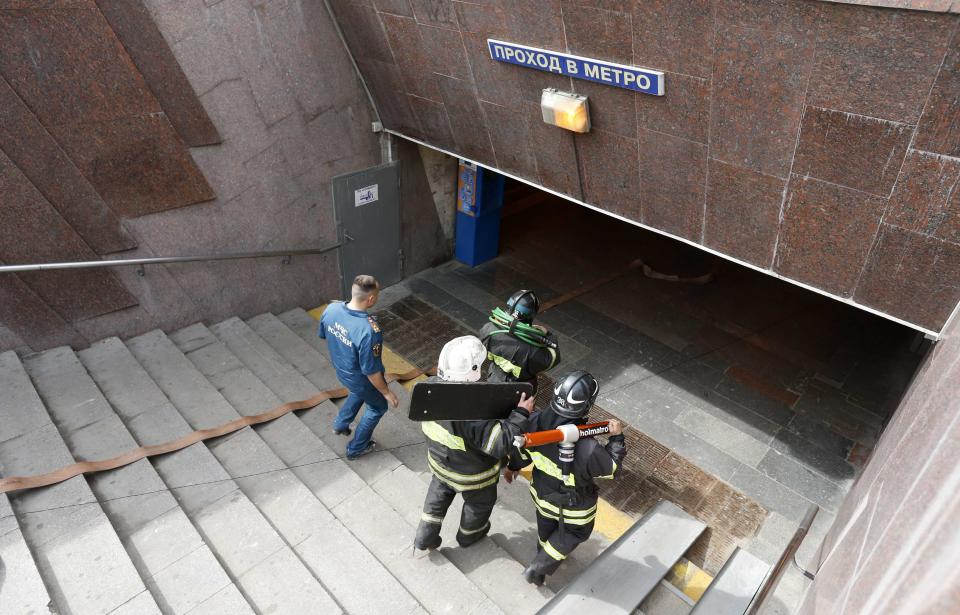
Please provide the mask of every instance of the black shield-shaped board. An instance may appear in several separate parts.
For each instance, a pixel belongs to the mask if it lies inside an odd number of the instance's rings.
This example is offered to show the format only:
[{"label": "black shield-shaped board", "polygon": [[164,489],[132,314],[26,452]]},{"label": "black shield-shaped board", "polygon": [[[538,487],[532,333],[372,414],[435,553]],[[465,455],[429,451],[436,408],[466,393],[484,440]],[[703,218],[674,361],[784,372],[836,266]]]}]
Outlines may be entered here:
[{"label": "black shield-shaped board", "polygon": [[451,420],[489,420],[506,418],[517,405],[523,392],[529,397],[533,395],[533,385],[526,383],[490,383],[420,382],[414,386],[409,413],[409,418],[414,421]]}]

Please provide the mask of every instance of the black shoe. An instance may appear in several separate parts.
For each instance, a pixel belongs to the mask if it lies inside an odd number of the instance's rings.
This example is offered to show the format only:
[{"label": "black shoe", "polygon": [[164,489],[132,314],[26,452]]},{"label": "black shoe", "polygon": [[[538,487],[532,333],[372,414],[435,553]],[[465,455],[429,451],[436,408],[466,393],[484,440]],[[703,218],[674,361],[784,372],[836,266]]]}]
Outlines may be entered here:
[{"label": "black shoe", "polygon": [[334,427],[332,432],[336,435],[340,435],[347,436],[351,435],[352,431],[349,427],[342,429],[338,429]]},{"label": "black shoe", "polygon": [[415,548],[422,551],[438,549],[441,545],[442,539],[439,535],[434,538],[436,539],[425,545],[420,545],[415,543]]},{"label": "black shoe", "polygon": [[545,575],[536,573],[532,565],[523,570],[523,575],[526,581],[537,586],[542,586],[545,581]]},{"label": "black shoe", "polygon": [[489,532],[491,528],[490,524],[488,523],[485,528],[478,532],[473,534],[464,534],[458,531],[456,538],[459,545],[464,548],[472,546],[484,538]]},{"label": "black shoe", "polygon": [[348,460],[355,460],[360,457],[374,451],[376,447],[376,441],[370,440],[367,446],[364,450],[359,453],[352,455],[348,454],[347,457]]}]

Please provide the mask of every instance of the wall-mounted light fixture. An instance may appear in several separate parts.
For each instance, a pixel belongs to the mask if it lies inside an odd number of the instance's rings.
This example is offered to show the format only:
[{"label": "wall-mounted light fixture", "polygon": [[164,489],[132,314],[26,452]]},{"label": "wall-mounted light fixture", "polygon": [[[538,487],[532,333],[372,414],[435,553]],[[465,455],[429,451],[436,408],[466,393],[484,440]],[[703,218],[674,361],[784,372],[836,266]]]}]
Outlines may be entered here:
[{"label": "wall-mounted light fixture", "polygon": [[578,133],[587,133],[590,129],[588,97],[572,93],[559,91],[553,88],[547,88],[542,91],[541,104],[542,116],[545,123],[563,128]]}]

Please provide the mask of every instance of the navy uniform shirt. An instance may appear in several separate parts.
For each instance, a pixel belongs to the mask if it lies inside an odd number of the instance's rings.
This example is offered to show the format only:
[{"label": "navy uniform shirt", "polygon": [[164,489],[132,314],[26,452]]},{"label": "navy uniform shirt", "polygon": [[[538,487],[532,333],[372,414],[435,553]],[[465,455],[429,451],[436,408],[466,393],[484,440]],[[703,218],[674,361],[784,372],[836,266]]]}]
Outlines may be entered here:
[{"label": "navy uniform shirt", "polygon": [[385,370],[381,359],[382,347],[382,334],[375,318],[364,311],[353,310],[347,307],[346,303],[338,302],[329,304],[321,317],[318,334],[320,338],[327,340],[331,360],[342,383],[351,390],[358,390],[372,385],[367,377]]}]

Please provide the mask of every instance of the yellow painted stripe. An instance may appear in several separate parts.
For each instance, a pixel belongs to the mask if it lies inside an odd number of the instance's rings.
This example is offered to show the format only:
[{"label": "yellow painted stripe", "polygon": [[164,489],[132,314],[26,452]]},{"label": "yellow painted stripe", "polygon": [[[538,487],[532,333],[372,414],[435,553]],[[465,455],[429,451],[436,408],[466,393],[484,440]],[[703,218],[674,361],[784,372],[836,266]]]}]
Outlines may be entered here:
[{"label": "yellow painted stripe", "polygon": [[685,559],[681,559],[671,570],[665,580],[681,591],[695,602],[699,600],[713,579],[709,574],[694,564]]},{"label": "yellow painted stripe", "polygon": [[[386,371],[396,373],[402,373],[416,369],[416,367],[385,346],[383,349],[381,357]],[[416,383],[426,380],[427,376],[423,375],[415,379],[402,384],[408,390],[412,390]]]},{"label": "yellow painted stripe", "polygon": [[598,502],[598,512],[595,526],[595,530],[612,542],[620,537],[632,526],[635,521],[633,518],[617,509],[601,497]]}]

